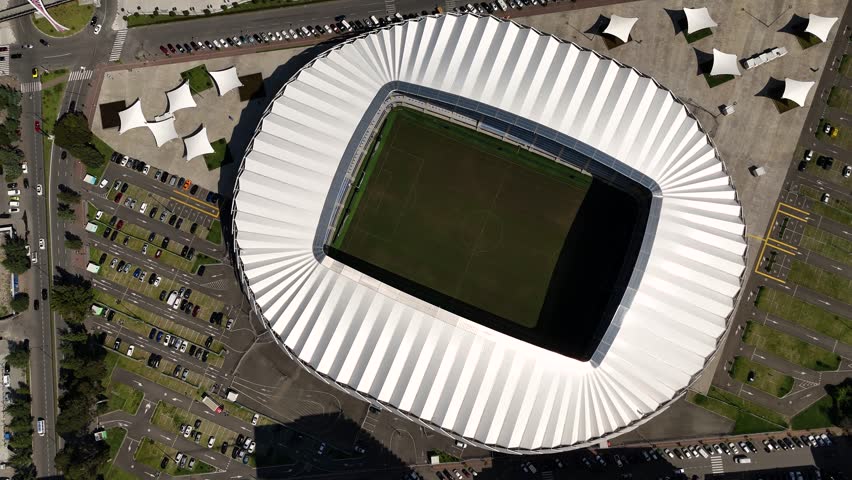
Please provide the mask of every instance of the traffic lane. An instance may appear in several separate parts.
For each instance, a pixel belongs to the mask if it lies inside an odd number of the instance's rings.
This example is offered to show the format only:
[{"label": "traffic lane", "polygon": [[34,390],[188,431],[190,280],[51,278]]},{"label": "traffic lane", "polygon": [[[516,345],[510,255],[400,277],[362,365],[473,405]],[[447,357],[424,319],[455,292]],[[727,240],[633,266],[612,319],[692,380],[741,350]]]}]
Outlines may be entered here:
[{"label": "traffic lane", "polygon": [[852,318],[852,306],[838,300],[825,296],[807,288],[807,287],[797,284],[792,294],[795,297],[847,318]]},{"label": "traffic lane", "polygon": [[737,350],[737,355],[745,357],[763,364],[780,372],[805,381],[816,383],[820,383],[820,378],[818,373],[811,370],[787,361],[768,352],[763,351],[743,342]]},{"label": "traffic lane", "polygon": [[763,318],[768,325],[777,330],[807,342],[823,348],[829,351],[833,351],[848,358],[852,358],[852,346],[840,342],[836,339],[794,323],[785,319],[764,312],[760,312],[758,316]]},{"label": "traffic lane", "polygon": [[100,277],[94,277],[92,280],[93,285],[123,302],[128,302],[161,317],[168,319],[201,333],[215,337],[223,333],[222,331],[212,326],[208,321],[195,317],[183,315],[176,315],[175,310],[165,306],[162,302],[157,301],[144,296],[134,291],[130,291],[124,286],[115,283]]}]

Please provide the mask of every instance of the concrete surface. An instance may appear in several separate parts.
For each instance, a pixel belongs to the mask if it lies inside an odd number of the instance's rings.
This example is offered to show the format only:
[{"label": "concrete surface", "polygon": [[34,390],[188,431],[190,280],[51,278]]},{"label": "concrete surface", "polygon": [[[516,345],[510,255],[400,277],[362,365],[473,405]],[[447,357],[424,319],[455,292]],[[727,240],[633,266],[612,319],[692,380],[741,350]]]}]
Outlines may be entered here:
[{"label": "concrete surface", "polygon": [[[167,102],[165,92],[174,88],[181,83],[180,73],[203,63],[210,70],[216,70],[235,65],[241,76],[261,72],[265,79],[273,75],[280,65],[299,53],[303,49],[289,49],[250,55],[221,58],[107,72],[98,99],[99,104],[123,100],[129,105],[137,98],[141,98],[143,110],[147,119],[152,120],[166,110]],[[187,162],[183,157],[185,150],[182,139],[175,139],[158,148],[148,128],[137,128],[119,136],[118,129],[102,129],[99,109],[92,120],[93,132],[120,152],[145,161],[157,168],[189,178],[195,183],[214,191],[218,190],[220,170],[208,171],[202,156]],[[198,107],[181,110],[175,113],[175,127],[181,138],[190,135],[202,124],[206,126],[210,142],[222,138],[230,141],[240,120],[241,113],[250,102],[240,102],[238,92],[234,90],[219,98],[217,90],[213,87],[193,96]],[[241,134],[251,135],[254,131],[246,131],[243,125],[240,129]],[[267,85],[266,90],[267,95],[273,95],[276,91]]]}]

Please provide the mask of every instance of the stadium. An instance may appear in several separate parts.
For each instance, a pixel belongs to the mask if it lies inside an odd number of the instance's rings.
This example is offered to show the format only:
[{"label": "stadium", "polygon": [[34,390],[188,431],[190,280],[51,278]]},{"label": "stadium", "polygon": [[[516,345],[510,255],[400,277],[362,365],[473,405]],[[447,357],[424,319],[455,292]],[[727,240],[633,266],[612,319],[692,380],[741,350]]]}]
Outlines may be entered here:
[{"label": "stadium", "polygon": [[244,291],[285,352],[320,379],[366,401],[468,444],[506,453],[550,453],[598,443],[632,429],[656,415],[684,393],[716,353],[740,292],[745,269],[745,227],[736,191],[716,149],[687,107],[654,79],[602,55],[510,21],[472,15],[437,15],[414,19],[355,37],[322,53],[291,77],[268,107],[242,160],[232,208],[234,247]]}]

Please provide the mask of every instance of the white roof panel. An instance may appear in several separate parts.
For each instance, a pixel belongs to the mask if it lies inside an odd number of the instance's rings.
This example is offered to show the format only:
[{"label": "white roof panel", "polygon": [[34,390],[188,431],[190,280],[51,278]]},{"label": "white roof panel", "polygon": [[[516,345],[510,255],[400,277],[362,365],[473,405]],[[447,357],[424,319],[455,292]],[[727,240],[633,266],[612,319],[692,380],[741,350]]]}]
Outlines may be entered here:
[{"label": "white roof panel", "polygon": [[120,121],[120,125],[119,134],[122,134],[132,129],[146,126],[147,122],[143,113],[140,99],[137,98],[132,105],[119,113]]},{"label": "white roof panel", "polygon": [[809,14],[807,27],[806,27],[805,31],[819,38],[822,42],[826,42],[833,26],[838,21],[838,17],[823,17],[813,14]]},{"label": "white roof panel", "polygon": [[710,16],[709,11],[705,6],[700,8],[684,8],[683,11],[687,20],[687,33],[691,34],[697,31],[718,26],[718,25]]},{"label": "white roof panel", "polygon": [[711,76],[720,75],[734,75],[738,76],[741,75],[737,62],[737,55],[725,53],[713,48],[713,65],[710,74]]},{"label": "white roof panel", "polygon": [[635,24],[638,20],[638,18],[621,17],[617,15],[612,15],[608,24],[602,33],[616,37],[625,43],[629,41],[630,32]]},{"label": "white roof panel", "polygon": [[806,101],[810,90],[816,82],[799,81],[788,78],[785,78],[785,86],[781,98],[790,100],[800,106],[805,106]]},{"label": "white roof panel", "polygon": [[239,79],[235,66],[230,67],[222,70],[208,72],[216,85],[219,96],[223,96],[230,91],[243,85]]},{"label": "white roof panel", "polygon": [[196,133],[184,138],[184,141],[186,149],[186,160],[188,161],[205,154],[213,153],[214,150],[208,139],[206,127],[202,126]]}]

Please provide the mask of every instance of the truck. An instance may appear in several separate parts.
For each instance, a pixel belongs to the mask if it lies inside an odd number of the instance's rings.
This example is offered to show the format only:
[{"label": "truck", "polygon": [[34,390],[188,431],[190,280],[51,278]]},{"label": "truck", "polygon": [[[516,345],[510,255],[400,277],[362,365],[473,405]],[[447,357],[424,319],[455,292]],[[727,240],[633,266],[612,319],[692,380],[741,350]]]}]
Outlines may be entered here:
[{"label": "truck", "polygon": [[178,297],[178,293],[176,291],[172,291],[166,301],[167,305],[172,305]]},{"label": "truck", "polygon": [[203,393],[201,399],[202,403],[213,411],[218,414],[222,413],[224,410],[224,406],[218,403],[205,393]]}]

